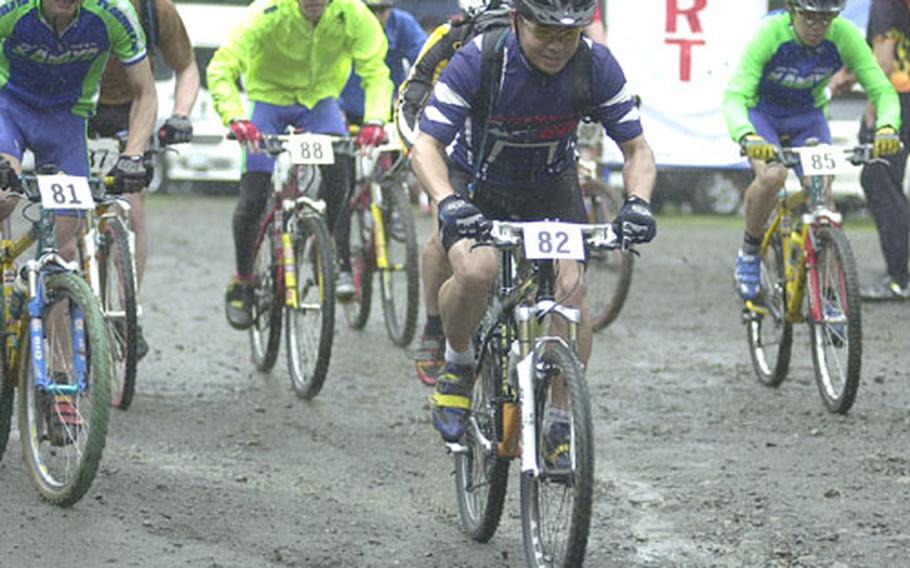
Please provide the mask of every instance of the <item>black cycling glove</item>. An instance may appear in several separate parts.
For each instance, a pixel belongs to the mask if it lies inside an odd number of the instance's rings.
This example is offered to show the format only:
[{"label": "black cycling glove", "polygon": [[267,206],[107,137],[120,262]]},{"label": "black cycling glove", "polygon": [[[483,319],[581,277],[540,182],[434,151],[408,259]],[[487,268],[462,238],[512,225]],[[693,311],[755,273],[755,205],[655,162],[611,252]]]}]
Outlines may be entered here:
[{"label": "black cycling glove", "polygon": [[443,246],[446,252],[458,241],[464,238],[476,238],[487,228],[488,222],[480,210],[473,204],[460,195],[452,194],[438,203],[438,217]]},{"label": "black cycling glove", "polygon": [[145,165],[145,160],[143,156],[137,156],[121,155],[112,169],[108,172],[108,176],[114,178],[113,190],[117,193],[132,193],[141,191],[147,185],[147,171]]},{"label": "black cycling glove", "polygon": [[650,242],[656,235],[656,221],[651,212],[649,203],[640,197],[634,196],[628,196],[623,204],[618,215],[614,221],[617,232],[621,234],[624,244],[640,244]]},{"label": "black cycling glove", "polygon": [[191,122],[188,117],[176,114],[172,114],[158,130],[158,137],[159,141],[162,146],[190,142],[193,136],[193,127]]}]

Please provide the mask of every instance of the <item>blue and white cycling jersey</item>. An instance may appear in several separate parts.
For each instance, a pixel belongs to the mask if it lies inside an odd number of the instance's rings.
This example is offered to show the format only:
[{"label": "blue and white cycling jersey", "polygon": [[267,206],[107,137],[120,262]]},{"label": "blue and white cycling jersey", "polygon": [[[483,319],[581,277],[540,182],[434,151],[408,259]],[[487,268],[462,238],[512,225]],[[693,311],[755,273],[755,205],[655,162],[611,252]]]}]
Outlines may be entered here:
[{"label": "blue and white cycling jersey", "polygon": [[[519,185],[555,177],[575,163],[576,128],[581,117],[573,110],[571,98],[572,61],[559,74],[551,76],[534,69],[523,55],[514,34],[509,33],[504,45],[500,95],[490,115],[483,167],[479,173],[479,180],[504,185]],[[447,146],[447,152],[457,165],[469,172],[474,172],[474,160],[484,134],[484,125],[477,123],[476,113],[484,98],[480,94],[482,36],[478,36],[456,54],[440,76],[420,122],[420,130]],[[594,119],[603,125],[608,136],[618,143],[626,142],[642,134],[640,116],[620,65],[607,48],[584,39],[592,49]]]},{"label": "blue and white cycling jersey", "polygon": [[41,0],[8,0],[0,5],[0,89],[35,108],[67,106],[77,116],[87,116],[93,111],[101,80],[109,55],[112,53],[126,65],[135,64],[146,57],[146,42],[139,20],[130,0],[84,0],[73,22],[58,35],[42,15]]}]

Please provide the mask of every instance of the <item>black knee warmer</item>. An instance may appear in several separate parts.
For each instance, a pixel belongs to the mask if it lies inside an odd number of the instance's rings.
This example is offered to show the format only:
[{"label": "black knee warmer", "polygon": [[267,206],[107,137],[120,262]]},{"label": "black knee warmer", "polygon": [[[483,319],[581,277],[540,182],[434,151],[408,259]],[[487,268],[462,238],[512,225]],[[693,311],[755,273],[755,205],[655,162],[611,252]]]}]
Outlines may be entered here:
[{"label": "black knee warmer", "polygon": [[233,230],[237,268],[238,274],[251,274],[253,266],[253,250],[260,220],[263,214],[271,186],[271,174],[263,172],[247,172],[242,175],[240,182],[240,197],[234,211],[233,218]]}]

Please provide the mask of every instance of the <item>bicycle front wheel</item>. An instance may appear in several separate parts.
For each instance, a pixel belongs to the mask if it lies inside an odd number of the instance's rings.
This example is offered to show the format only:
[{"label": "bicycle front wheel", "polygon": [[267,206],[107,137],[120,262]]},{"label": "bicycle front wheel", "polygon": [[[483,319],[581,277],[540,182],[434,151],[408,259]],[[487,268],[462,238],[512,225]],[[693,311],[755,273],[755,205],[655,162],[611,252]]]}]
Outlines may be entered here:
[{"label": "bicycle front wheel", "polygon": [[781,237],[776,234],[762,256],[760,291],[762,295],[760,304],[768,313],[745,312],[747,335],[752,363],[758,380],[764,384],[773,387],[779,386],[788,374],[792,344],[792,325],[787,319],[786,278]]},{"label": "bicycle front wheel", "polygon": [[290,371],[292,386],[299,397],[309,400],[316,396],[323,386],[327,374],[333,344],[335,295],[333,245],[322,217],[295,217],[299,221],[291,227],[293,237],[296,271],[297,306],[286,308],[288,365]]},{"label": "bicycle front wheel", "polygon": [[101,308],[107,324],[114,365],[114,370],[111,383],[112,405],[125,411],[130,405],[134,394],[137,369],[137,307],[136,282],[133,257],[130,249],[128,232],[124,224],[118,219],[110,219],[105,221],[101,228],[101,243],[98,253]]},{"label": "bicycle front wheel", "polygon": [[810,275],[810,283],[815,279],[817,286],[810,286],[810,316],[809,321],[815,378],[824,404],[829,411],[842,414],[847,412],[853,404],[859,387],[861,369],[862,347],[861,309],[857,271],[851,248],[843,231],[835,227],[823,227],[815,231],[816,264]]},{"label": "bicycle front wheel", "polygon": [[[477,380],[472,391],[471,424],[463,439],[467,452],[455,455],[455,487],[461,522],[466,533],[477,542],[487,542],[494,534],[500,522],[508,481],[509,459],[498,456],[498,447],[503,438],[504,404],[501,397],[503,373],[500,354],[487,350],[481,358]],[[518,412],[517,405],[512,405],[511,411]]]},{"label": "bicycle front wheel", "polygon": [[373,225],[369,210],[362,207],[352,207],[351,267],[355,290],[354,298],[350,301],[341,304],[349,327],[356,329],[362,329],[368,321],[372,300],[372,283],[375,259],[372,233]]},{"label": "bicycle front wheel", "polygon": [[383,222],[385,235],[387,265],[379,268],[379,273],[384,319],[388,336],[396,346],[405,347],[410,344],[414,337],[419,307],[419,281],[418,248],[414,218],[404,186],[397,184],[393,184],[383,189],[384,195]]},{"label": "bicycle front wheel", "polygon": [[[594,332],[605,328],[617,318],[627,297],[631,285],[633,269],[633,256],[619,251],[591,250],[586,269],[587,301]],[[616,216],[623,200],[616,190],[597,180],[587,180],[583,186],[584,201],[590,222],[599,224],[608,223]]]},{"label": "bicycle front wheel", "polygon": [[265,229],[262,237],[257,243],[254,253],[252,297],[252,325],[250,329],[250,343],[253,363],[259,371],[268,372],[275,366],[279,349],[283,307],[284,309],[283,284],[280,280],[280,272],[275,253],[275,248],[272,238],[271,216],[264,221]]},{"label": "bicycle front wheel", "polygon": [[551,343],[544,350],[535,368],[539,379],[535,394],[536,422],[534,426],[538,448],[539,476],[522,475],[520,487],[521,514],[525,554],[529,567],[581,566],[585,555],[591,518],[594,467],[593,428],[588,391],[581,365],[575,353],[561,343]]},{"label": "bicycle front wheel", "polygon": [[[61,273],[48,277],[45,283],[46,300],[42,317],[43,337],[22,341],[22,353],[19,380],[19,429],[29,476],[42,498],[57,505],[70,506],[77,502],[91,486],[102,456],[108,424],[111,390],[112,362],[105,322],[97,301],[88,285],[75,274]],[[36,364],[45,366],[49,388],[39,387],[35,381]],[[32,352],[31,342],[42,345],[42,354]]]}]

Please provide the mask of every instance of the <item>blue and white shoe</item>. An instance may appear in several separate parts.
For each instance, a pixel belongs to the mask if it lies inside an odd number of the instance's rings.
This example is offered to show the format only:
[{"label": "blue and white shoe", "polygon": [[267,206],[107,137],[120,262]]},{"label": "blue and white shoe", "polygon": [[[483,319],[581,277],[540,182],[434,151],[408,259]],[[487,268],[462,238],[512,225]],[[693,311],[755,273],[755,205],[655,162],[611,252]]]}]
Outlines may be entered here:
[{"label": "blue and white shoe", "polygon": [[746,254],[740,249],[735,260],[735,266],[734,275],[736,291],[742,299],[747,301],[754,300],[758,297],[760,288],[761,274],[761,259],[759,255],[755,254]]}]

